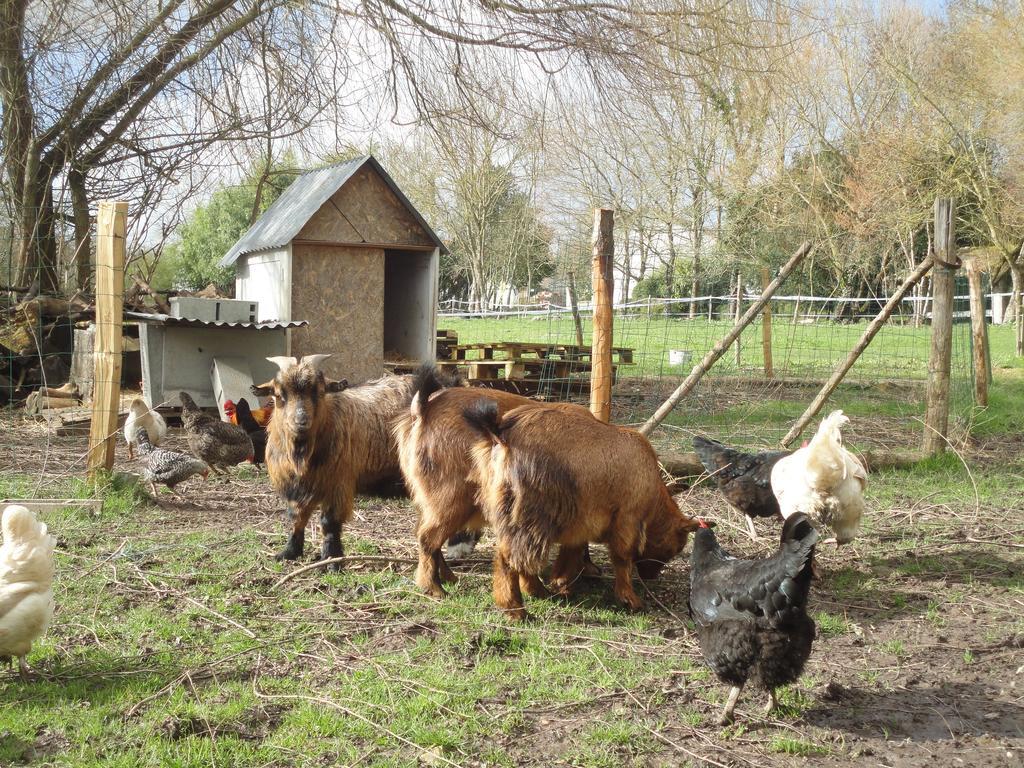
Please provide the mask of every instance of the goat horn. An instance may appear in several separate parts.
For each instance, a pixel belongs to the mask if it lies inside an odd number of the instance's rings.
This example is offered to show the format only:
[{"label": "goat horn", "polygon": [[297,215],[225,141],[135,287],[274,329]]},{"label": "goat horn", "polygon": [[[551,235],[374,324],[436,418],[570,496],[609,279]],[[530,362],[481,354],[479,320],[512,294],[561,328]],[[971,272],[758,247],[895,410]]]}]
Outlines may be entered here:
[{"label": "goat horn", "polygon": [[281,356],[275,356],[273,357],[268,357],[265,359],[278,366],[281,371],[285,371],[291,367],[297,365],[298,361],[295,357]]},{"label": "goat horn", "polygon": [[300,364],[308,364],[318,371],[322,362],[331,356],[331,354],[314,354],[303,356],[300,361]]}]

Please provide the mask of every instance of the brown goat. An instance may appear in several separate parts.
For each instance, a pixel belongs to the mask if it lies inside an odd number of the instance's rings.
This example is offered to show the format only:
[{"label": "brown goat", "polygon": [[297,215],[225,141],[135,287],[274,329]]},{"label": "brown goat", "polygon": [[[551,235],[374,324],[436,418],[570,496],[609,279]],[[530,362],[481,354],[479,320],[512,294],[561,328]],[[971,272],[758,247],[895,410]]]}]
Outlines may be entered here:
[{"label": "brown goat", "polygon": [[407,411],[412,395],[413,376],[389,376],[349,389],[346,382],[328,382],[317,366],[328,355],[312,355],[297,361],[293,358],[268,358],[281,368],[273,381],[274,415],[268,425],[266,464],[273,487],[288,503],[294,526],[286,547],[276,556],[280,560],[295,560],[303,554],[306,523],[317,506],[321,506],[322,558],[342,556],[341,532],[343,524],[351,519],[356,493],[401,476],[391,425],[397,415]]},{"label": "brown goat", "polygon": [[432,366],[425,366],[417,372],[411,408],[394,422],[400,465],[411,495],[420,512],[417,533],[419,545],[419,562],[415,582],[427,594],[436,597],[444,596],[442,582],[456,580],[441,552],[442,545],[460,531],[481,529],[485,522],[476,498],[479,488],[472,476],[475,469],[469,452],[478,438],[465,422],[462,412],[483,397],[496,404],[499,415],[514,408],[535,403],[526,397],[493,389],[455,387],[447,388]]},{"label": "brown goat", "polygon": [[652,578],[686,545],[688,533],[698,528],[698,522],[682,514],[663,483],[654,449],[637,431],[600,422],[582,407],[564,404],[557,408],[529,406],[513,409],[502,417],[494,401],[480,400],[464,412],[465,421],[478,435],[471,453],[481,482],[481,497],[484,513],[496,533],[493,587],[495,603],[513,619],[526,619],[520,583],[532,583],[547,562],[552,545],[563,545],[555,571],[557,580],[565,576],[567,566],[578,561],[587,542],[606,543],[615,574],[614,593],[627,606],[635,610],[643,606],[632,585],[633,565],[642,563],[641,577]]}]

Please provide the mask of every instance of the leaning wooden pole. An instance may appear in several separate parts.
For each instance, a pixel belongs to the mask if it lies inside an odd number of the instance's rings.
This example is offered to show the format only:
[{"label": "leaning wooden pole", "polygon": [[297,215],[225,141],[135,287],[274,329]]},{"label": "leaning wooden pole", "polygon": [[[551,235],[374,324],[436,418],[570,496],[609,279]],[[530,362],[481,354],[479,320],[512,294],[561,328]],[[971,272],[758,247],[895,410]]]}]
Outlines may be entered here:
[{"label": "leaning wooden pole", "polygon": [[591,392],[590,409],[594,416],[605,422],[610,421],[612,380],[613,292],[614,285],[613,266],[614,248],[613,229],[614,223],[612,209],[595,209],[593,240],[592,277],[593,285],[593,320],[591,366]]},{"label": "leaning wooden pole", "polygon": [[981,268],[976,259],[971,259],[966,262],[966,270],[969,286],[970,309],[972,332],[972,355],[975,405],[987,408],[988,402],[989,372],[990,368],[989,361],[990,357],[986,324],[986,312],[983,292]]},{"label": "leaning wooden pole", "polygon": [[693,389],[704,375],[725,353],[745,328],[756,317],[789,275],[811,251],[812,247],[809,242],[804,242],[796,251],[764,290],[759,298],[751,305],[726,336],[719,341],[692,370],[688,376],[672,394],[640,428],[639,432],[647,437],[667,416]]},{"label": "leaning wooden pole", "polygon": [[932,306],[931,345],[928,369],[928,378],[922,449],[928,456],[941,454],[945,450],[948,430],[952,339],[952,326],[955,280],[955,270],[961,265],[956,253],[953,200],[937,197],[934,208],[934,255],[935,267],[932,277],[933,301]]},{"label": "leaning wooden pole", "polygon": [[924,260],[905,280],[868,326],[858,342],[826,382],[811,403],[782,440],[782,446],[787,447],[797,439],[810,421],[815,417],[830,396],[897,307],[908,292],[917,284],[932,267],[933,262],[930,257]]},{"label": "leaning wooden pole", "polygon": [[105,201],[99,204],[97,222],[97,246],[95,275],[96,303],[96,329],[94,353],[94,384],[87,470],[90,477],[102,470],[110,471],[113,467],[120,398],[120,384],[122,365],[123,305],[125,245],[128,203]]}]

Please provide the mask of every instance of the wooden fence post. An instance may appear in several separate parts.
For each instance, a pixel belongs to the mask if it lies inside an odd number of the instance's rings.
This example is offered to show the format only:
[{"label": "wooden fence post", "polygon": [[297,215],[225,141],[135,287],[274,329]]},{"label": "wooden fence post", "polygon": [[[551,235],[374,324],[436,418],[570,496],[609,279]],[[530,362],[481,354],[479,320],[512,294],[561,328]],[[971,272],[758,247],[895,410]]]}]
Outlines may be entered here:
[{"label": "wooden fence post", "polygon": [[640,428],[639,432],[645,436],[649,435],[696,385],[703,376],[726,352],[742,331],[760,312],[765,304],[794,269],[798,266],[811,250],[811,244],[805,241],[790,258],[760,296],[748,309],[725,337],[718,342],[692,370],[688,376],[672,394]]},{"label": "wooden fence post", "polygon": [[[764,374],[767,379],[773,378],[772,338],[771,311],[770,302],[766,302],[762,314],[762,334],[763,356]],[[766,289],[770,282],[770,272],[767,267],[763,267],[761,271],[762,285],[762,290]]]},{"label": "wooden fence post", "polygon": [[593,320],[591,366],[591,392],[590,409],[594,416],[605,422],[610,422],[612,377],[613,297],[614,280],[613,269],[614,246],[613,233],[613,210],[601,208],[595,210],[593,238],[592,274],[593,290]]},{"label": "wooden fence post", "polygon": [[987,407],[988,403],[989,368],[989,352],[986,328],[986,314],[982,283],[982,271],[976,259],[972,258],[966,262],[966,270],[969,286],[970,306],[972,333],[972,353],[975,404],[981,407]]},{"label": "wooden fence post", "polygon": [[123,303],[125,248],[128,202],[103,201],[99,204],[97,220],[96,289],[96,329],[94,355],[94,383],[87,469],[90,477],[94,477],[99,470],[112,470],[120,400],[120,384],[122,364]]},{"label": "wooden fence post", "polygon": [[934,258],[935,264],[932,274],[932,287],[933,293],[930,356],[929,360],[925,418],[924,422],[923,451],[928,457],[945,451],[948,430],[953,307],[954,302],[955,270],[961,265],[956,254],[953,200],[945,198],[937,198],[934,207]]}]

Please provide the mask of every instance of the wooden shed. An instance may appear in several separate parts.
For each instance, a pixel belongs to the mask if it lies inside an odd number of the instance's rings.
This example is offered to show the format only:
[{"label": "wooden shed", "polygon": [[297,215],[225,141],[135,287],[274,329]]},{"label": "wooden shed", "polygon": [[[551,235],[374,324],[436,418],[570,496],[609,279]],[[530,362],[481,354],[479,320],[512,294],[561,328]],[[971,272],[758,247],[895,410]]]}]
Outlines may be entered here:
[{"label": "wooden shed", "polygon": [[258,321],[288,322],[297,317],[309,322],[307,327],[289,330],[289,355],[332,353],[324,368],[329,376],[345,378],[354,384],[382,375],[385,358],[421,361],[434,359],[439,262],[444,245],[374,157],[364,156],[300,175],[225,255],[220,265],[236,267],[236,298],[258,302]]}]

